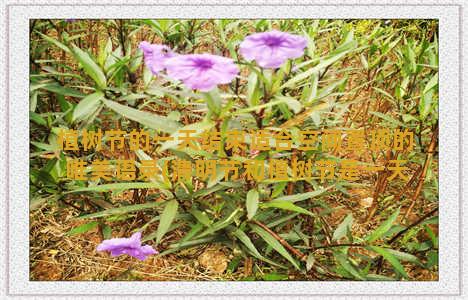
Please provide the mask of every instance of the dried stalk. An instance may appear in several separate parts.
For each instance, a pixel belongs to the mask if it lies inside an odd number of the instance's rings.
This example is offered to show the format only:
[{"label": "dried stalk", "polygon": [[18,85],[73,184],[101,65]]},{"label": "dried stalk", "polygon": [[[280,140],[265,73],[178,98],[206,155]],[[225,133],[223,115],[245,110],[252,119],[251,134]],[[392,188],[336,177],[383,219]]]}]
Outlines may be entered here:
[{"label": "dried stalk", "polygon": [[307,261],[307,256],[292,246],[286,241],[268,227],[264,224],[255,220],[252,220],[253,223],[261,227],[275,238],[279,242],[286,248],[301,260],[303,261]]},{"label": "dried stalk", "polygon": [[414,207],[419,196],[422,190],[422,189],[427,172],[434,153],[437,145],[438,129],[438,125],[433,132],[430,144],[429,144],[427,152],[425,161],[414,193],[411,200],[412,200],[410,205],[407,210],[404,216],[403,220],[406,220]]},{"label": "dried stalk", "polygon": [[[384,192],[386,188],[388,182],[387,181],[388,173],[387,168],[389,164],[390,160],[392,160],[392,151],[388,149],[387,154],[387,159],[385,165],[384,170],[379,172],[373,196],[373,200],[374,200],[372,205],[371,210],[365,221],[365,222],[369,222],[374,215],[377,210],[378,206],[378,201],[380,194]],[[399,151],[395,151],[393,158],[394,158],[398,157],[399,153]]]}]

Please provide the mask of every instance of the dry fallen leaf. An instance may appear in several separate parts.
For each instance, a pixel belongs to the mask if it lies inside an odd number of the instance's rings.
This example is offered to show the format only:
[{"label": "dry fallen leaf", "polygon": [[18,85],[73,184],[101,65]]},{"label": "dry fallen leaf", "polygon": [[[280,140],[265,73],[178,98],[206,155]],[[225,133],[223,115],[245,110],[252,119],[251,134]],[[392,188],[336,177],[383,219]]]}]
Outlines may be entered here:
[{"label": "dry fallen leaf", "polygon": [[373,202],[373,198],[371,197],[366,197],[368,198],[363,198],[359,200],[359,204],[361,207],[365,207],[366,208],[371,207]]},{"label": "dry fallen leaf", "polygon": [[216,249],[207,249],[199,256],[198,261],[202,267],[212,272],[219,274],[223,273],[226,269],[228,264],[228,259],[225,254],[221,251]]}]

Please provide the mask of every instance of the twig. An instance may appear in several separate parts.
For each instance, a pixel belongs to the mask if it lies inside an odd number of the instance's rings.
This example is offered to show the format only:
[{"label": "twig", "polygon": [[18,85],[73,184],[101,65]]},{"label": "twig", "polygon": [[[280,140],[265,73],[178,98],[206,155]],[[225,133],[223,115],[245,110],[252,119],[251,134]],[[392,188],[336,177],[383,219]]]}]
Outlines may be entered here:
[{"label": "twig", "polygon": [[[307,255],[304,254],[292,246],[286,241],[268,227],[264,224],[255,220],[252,220],[253,223],[259,226],[269,233],[271,235],[286,248],[296,256],[302,261],[307,261]],[[342,277],[327,270],[324,266],[317,262],[316,263],[315,261],[313,266],[317,266],[323,270],[328,276],[337,279],[343,279]]]},{"label": "twig", "polygon": [[[408,231],[421,223],[437,211],[438,211],[438,207],[436,207],[436,208],[432,210],[419,219],[418,220],[399,232],[389,240],[388,244],[391,245],[399,238],[404,235]],[[380,256],[377,263],[377,274],[380,273],[383,263],[383,258],[384,257]]]},{"label": "twig", "polygon": [[403,218],[403,221],[407,219],[410,213],[415,205],[418,198],[421,192],[429,165],[432,159],[433,154],[434,154],[437,143],[438,131],[438,125],[433,132],[430,144],[429,144],[427,152],[425,161],[419,177],[418,183],[416,187],[415,193],[413,194],[412,201],[405,214]]},{"label": "twig", "polygon": [[253,223],[261,227],[275,238],[279,242],[291,252],[298,257],[303,261],[306,261],[307,257],[307,256],[292,246],[286,241],[268,227],[264,224],[255,220],[252,220]]},{"label": "twig", "polygon": [[374,201],[368,216],[367,217],[365,221],[365,222],[369,222],[374,215],[377,210],[378,207],[380,194],[384,192],[386,188],[388,181],[387,183],[388,173],[388,166],[393,157],[393,158],[397,158],[399,153],[399,151],[395,151],[394,155],[392,156],[392,151],[388,149],[387,155],[387,159],[385,165],[384,170],[379,172],[379,175],[377,179],[375,190],[373,195],[373,199]]},{"label": "twig", "polygon": [[401,236],[414,227],[418,225],[437,211],[438,211],[438,207],[435,208],[420,218],[415,222],[410,225],[406,228],[397,233],[393,238],[389,240],[389,244],[391,244],[394,242]]}]

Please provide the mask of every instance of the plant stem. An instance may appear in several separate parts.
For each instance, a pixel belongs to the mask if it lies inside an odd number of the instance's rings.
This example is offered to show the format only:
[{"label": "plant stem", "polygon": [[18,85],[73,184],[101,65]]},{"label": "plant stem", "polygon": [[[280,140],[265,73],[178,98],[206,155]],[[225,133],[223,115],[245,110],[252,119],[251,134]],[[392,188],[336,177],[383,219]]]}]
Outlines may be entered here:
[{"label": "plant stem", "polygon": [[403,220],[406,220],[414,207],[417,200],[422,190],[424,183],[426,175],[428,169],[434,153],[437,144],[438,130],[438,125],[436,125],[436,127],[433,132],[430,144],[429,144],[427,152],[425,161],[419,177],[419,179],[416,188],[414,195],[413,193],[412,201],[405,214]]}]

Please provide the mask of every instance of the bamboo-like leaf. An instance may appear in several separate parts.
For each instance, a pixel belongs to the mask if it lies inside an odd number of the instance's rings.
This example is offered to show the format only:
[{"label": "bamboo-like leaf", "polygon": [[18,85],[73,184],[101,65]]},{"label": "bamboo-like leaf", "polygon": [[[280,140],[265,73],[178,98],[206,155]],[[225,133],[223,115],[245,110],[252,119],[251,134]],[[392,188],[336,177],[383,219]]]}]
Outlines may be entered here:
[{"label": "bamboo-like leaf", "polygon": [[103,100],[104,104],[109,108],[129,119],[137,122],[146,126],[153,129],[169,133],[173,133],[180,127],[179,123],[162,116],[143,111],[138,110],[118,103],[113,101],[107,100]]},{"label": "bamboo-like leaf", "polygon": [[197,237],[203,237],[212,234],[230,225],[235,219],[240,210],[241,209],[237,208],[228,216],[222,220],[219,221],[215,223]]},{"label": "bamboo-like leaf", "polygon": [[363,239],[368,242],[372,242],[378,239],[382,236],[391,228],[393,223],[397,218],[400,212],[400,208],[398,208],[392,215],[377,228],[371,233],[366,237]]},{"label": "bamboo-like leaf", "polygon": [[252,242],[250,238],[242,230],[238,229],[235,230],[231,233],[240,240],[257,258],[263,258],[263,257],[258,251],[255,246]]},{"label": "bamboo-like leaf", "polygon": [[315,262],[315,258],[313,254],[309,254],[306,261],[306,270],[309,271],[311,270]]},{"label": "bamboo-like leaf", "polygon": [[302,109],[302,105],[299,101],[292,97],[288,96],[287,96],[278,95],[274,98],[284,102],[295,114],[299,113]]},{"label": "bamboo-like leaf", "polygon": [[78,219],[96,218],[100,217],[104,217],[129,213],[142,210],[149,209],[157,207],[161,205],[161,202],[152,202],[150,203],[131,205],[115,208],[109,209],[94,213],[78,217]]},{"label": "bamboo-like leaf", "polygon": [[221,109],[222,101],[221,97],[217,88],[214,89],[208,92],[203,93],[203,97],[207,105],[209,110],[216,115],[219,115]]},{"label": "bamboo-like leaf", "polygon": [[101,99],[103,99],[104,95],[105,94],[100,91],[98,91],[94,93],[87,96],[80,101],[75,107],[73,111],[73,119],[72,117],[73,122],[74,122],[85,119],[96,111],[99,107],[101,103]]},{"label": "bamboo-like leaf", "polygon": [[311,216],[313,216],[313,213],[305,209],[290,202],[282,200],[276,200],[265,203],[262,203],[261,206],[263,208],[277,208],[289,211],[292,211],[304,214]]},{"label": "bamboo-like leaf", "polygon": [[81,234],[93,229],[98,226],[99,222],[95,221],[91,221],[93,222],[89,222],[76,227],[75,227],[66,233],[66,235],[70,236],[71,235]]},{"label": "bamboo-like leaf", "polygon": [[79,91],[75,89],[68,87],[61,86],[60,84],[56,83],[47,83],[49,84],[36,85],[38,86],[31,85],[31,90],[40,89],[44,89],[51,92],[61,95],[66,96],[76,97],[79,98],[83,98],[85,95]]},{"label": "bamboo-like leaf", "polygon": [[157,230],[156,237],[156,245],[157,243],[158,245],[162,238],[167,232],[173,221],[177,213],[178,206],[178,202],[174,199],[175,200],[170,200],[166,205],[161,215],[160,222]]},{"label": "bamboo-like leaf", "polygon": [[405,278],[408,279],[408,275],[401,264],[395,256],[389,252],[385,248],[374,246],[368,246],[368,248],[377,253],[381,255],[392,265],[396,272],[397,272]]},{"label": "bamboo-like leaf", "polygon": [[428,91],[432,89],[438,85],[438,79],[439,81],[438,74],[437,72],[428,82],[425,87],[422,94],[426,94]]},{"label": "bamboo-like leaf", "polygon": [[259,205],[259,194],[257,190],[253,189],[247,193],[246,200],[247,216],[249,220],[253,218],[255,215]]},{"label": "bamboo-like leaf", "polygon": [[321,61],[320,63],[313,67],[295,76],[290,79],[279,88],[281,89],[293,87],[296,83],[301,81],[305,79],[313,74],[318,72],[330,65],[331,65],[336,62],[342,58],[355,47],[356,43],[354,40],[353,42],[349,44],[353,46],[344,51],[337,53],[326,58]]},{"label": "bamboo-like leaf", "polygon": [[238,115],[243,114],[261,109],[270,107],[281,104],[285,104],[292,108],[295,111],[300,111],[301,107],[301,106],[300,102],[295,99],[291,97],[284,97],[278,96],[273,100],[263,104],[250,107],[244,109],[240,109],[236,111],[232,112],[232,115]]},{"label": "bamboo-like leaf", "polygon": [[285,201],[294,203],[297,202],[316,197],[324,193],[328,190],[332,188],[334,186],[329,186],[329,187],[322,189],[314,191],[298,194],[284,196],[274,199],[274,201]]},{"label": "bamboo-like leaf", "polygon": [[337,241],[346,235],[349,230],[351,230],[351,227],[353,222],[353,218],[352,214],[348,214],[346,218],[340,223],[333,234],[332,240],[335,241]]},{"label": "bamboo-like leaf", "polygon": [[69,47],[55,39],[46,35],[45,35],[38,31],[36,31],[43,39],[54,45],[68,53],[71,53],[71,51]]},{"label": "bamboo-like leaf", "polygon": [[206,226],[210,226],[212,221],[210,219],[206,213],[196,209],[193,206],[190,210],[190,213],[202,224]]},{"label": "bamboo-like leaf", "polygon": [[92,78],[100,89],[105,89],[107,85],[106,77],[101,69],[88,53],[82,50],[74,45],[72,45],[73,52],[74,56],[79,62],[83,68],[86,73]]},{"label": "bamboo-like leaf", "polygon": [[385,248],[385,250],[394,256],[398,259],[402,261],[405,261],[413,263],[417,265],[422,266],[422,264],[420,260],[415,256],[411,254],[403,252],[388,248]]},{"label": "bamboo-like leaf", "polygon": [[296,269],[300,270],[300,268],[299,264],[289,253],[278,240],[277,240],[269,233],[262,228],[257,225],[253,224],[250,224],[251,227],[253,231],[259,235],[262,239],[276,251],[289,261]]},{"label": "bamboo-like leaf", "polygon": [[336,251],[335,250],[334,255],[338,263],[348,272],[354,277],[357,279],[361,280],[365,280],[364,276],[350,263],[346,255],[340,252]]},{"label": "bamboo-like leaf", "polygon": [[105,184],[87,187],[83,188],[79,188],[65,192],[68,194],[69,193],[88,192],[103,192],[115,190],[141,189],[148,188],[160,188],[160,184],[152,182],[126,182],[122,183],[117,183]]},{"label": "bamboo-like leaf", "polygon": [[370,111],[369,113],[378,117],[396,126],[406,127],[406,125],[404,124],[392,117],[387,114],[382,114],[384,113],[374,111]]},{"label": "bamboo-like leaf", "polygon": [[420,119],[424,121],[431,111],[432,106],[434,97],[434,93],[432,89],[430,89],[425,93],[424,93],[420,99],[418,107],[419,111]]}]

